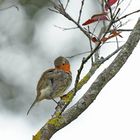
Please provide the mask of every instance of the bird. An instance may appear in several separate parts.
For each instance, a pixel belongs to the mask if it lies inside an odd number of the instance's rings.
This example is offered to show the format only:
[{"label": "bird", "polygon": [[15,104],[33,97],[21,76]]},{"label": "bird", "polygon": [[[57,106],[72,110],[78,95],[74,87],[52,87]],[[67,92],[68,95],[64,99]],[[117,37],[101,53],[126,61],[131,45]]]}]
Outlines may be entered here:
[{"label": "bird", "polygon": [[34,101],[27,112],[27,116],[28,115],[33,106],[38,102],[43,100],[46,99],[51,100],[51,99],[56,102],[54,98],[61,97],[71,84],[72,82],[72,76],[70,68],[70,65],[69,60],[62,56],[58,56],[54,61],[54,68],[51,68],[45,71],[41,76],[38,82],[36,89],[37,93],[36,97]]}]

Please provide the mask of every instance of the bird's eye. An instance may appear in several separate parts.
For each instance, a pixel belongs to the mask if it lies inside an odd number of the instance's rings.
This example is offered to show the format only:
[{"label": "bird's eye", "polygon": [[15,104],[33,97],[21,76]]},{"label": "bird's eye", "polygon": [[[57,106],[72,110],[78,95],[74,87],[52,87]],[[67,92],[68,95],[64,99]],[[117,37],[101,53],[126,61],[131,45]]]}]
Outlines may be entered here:
[{"label": "bird's eye", "polygon": [[65,63],[62,64],[65,65]]}]

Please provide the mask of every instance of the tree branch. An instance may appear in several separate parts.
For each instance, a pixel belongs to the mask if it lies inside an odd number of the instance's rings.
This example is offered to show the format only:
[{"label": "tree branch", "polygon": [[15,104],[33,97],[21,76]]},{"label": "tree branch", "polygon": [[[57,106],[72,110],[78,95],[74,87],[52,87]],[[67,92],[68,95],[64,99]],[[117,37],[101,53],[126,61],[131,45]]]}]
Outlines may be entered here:
[{"label": "tree branch", "polygon": [[67,110],[65,111],[60,115],[54,117],[49,120],[40,130],[33,138],[33,140],[50,140],[50,139],[56,132],[64,127],[74,120],[95,100],[97,96],[105,85],[115,76],[125,63],[129,57],[132,53],[134,49],[137,45],[140,39],[140,19],[139,19],[133,30],[130,35],[127,41],[122,47],[121,51],[119,53],[113,61],[97,78],[92,84],[88,90],[78,102],[77,100],[77,103]]}]

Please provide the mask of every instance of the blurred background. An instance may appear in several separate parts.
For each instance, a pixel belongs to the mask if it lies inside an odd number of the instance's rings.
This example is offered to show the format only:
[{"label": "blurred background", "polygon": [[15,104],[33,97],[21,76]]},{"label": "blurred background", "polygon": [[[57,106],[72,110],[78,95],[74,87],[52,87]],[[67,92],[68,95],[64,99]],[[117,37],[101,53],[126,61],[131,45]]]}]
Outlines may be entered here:
[{"label": "blurred background", "polygon": [[[2,9],[14,5],[17,7],[12,7],[4,10],[0,10],[0,89],[0,138],[6,140],[31,140],[33,134],[37,132],[51,116],[54,112],[55,104],[53,101],[42,101],[33,108],[28,116],[26,114],[28,109],[36,96],[36,85],[43,71],[53,66],[53,62],[55,58],[61,55],[66,57],[74,55],[82,52],[89,51],[89,40],[77,29],[64,31],[56,26],[62,27],[64,28],[75,27],[75,25],[60,15],[52,12],[47,9],[52,7],[50,3],[46,0],[0,0],[0,9]],[[139,140],[140,119],[139,84],[139,60],[140,58],[138,52],[140,51],[139,44],[132,55],[129,59],[126,64],[117,75],[102,91],[93,104],[75,121],[65,128],[58,132],[52,138],[52,140],[73,139],[79,139],[83,140],[88,139],[93,139],[100,140],[104,139],[111,140],[125,139],[130,140],[134,139]],[[97,0],[93,1],[89,0],[85,2],[81,22],[82,23],[93,15],[100,12],[101,8]],[[123,12],[122,15],[135,10],[139,9],[140,5],[138,1],[131,1],[123,1],[120,6]],[[73,77],[73,83],[70,89],[73,87],[75,77],[80,64],[83,57],[88,54],[85,54],[69,59],[71,66]],[[77,19],[79,10],[80,8],[81,0],[71,0],[67,10],[74,19]],[[87,90],[91,83],[97,76],[109,63],[112,59],[110,61],[105,63],[96,73],[86,86],[80,91],[74,100],[71,105]],[[127,29],[132,29],[136,22],[140,14],[136,14],[124,20],[124,22],[129,20],[128,24],[123,27]],[[101,48],[101,56],[105,57],[113,50],[116,48],[116,44],[106,44],[102,50]],[[121,44],[123,44],[127,39],[129,32],[122,33],[123,38]],[[86,66],[82,74],[84,75],[90,67],[90,61]],[[66,4],[66,0],[62,1]]]}]

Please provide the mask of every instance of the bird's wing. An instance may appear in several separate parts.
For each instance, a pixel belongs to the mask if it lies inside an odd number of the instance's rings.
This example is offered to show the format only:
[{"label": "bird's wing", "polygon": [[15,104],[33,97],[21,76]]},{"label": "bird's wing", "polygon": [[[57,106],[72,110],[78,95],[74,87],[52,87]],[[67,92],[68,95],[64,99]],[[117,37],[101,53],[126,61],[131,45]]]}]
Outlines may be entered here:
[{"label": "bird's wing", "polygon": [[64,83],[62,82],[60,83],[59,81],[58,83],[56,82],[54,84],[54,80],[57,81],[59,79],[61,81],[62,80],[63,81],[62,78],[63,79],[62,75],[64,75],[64,71],[60,70],[53,69],[49,69],[43,73],[37,85],[37,97],[39,97],[41,93],[40,92],[41,90],[46,88],[47,86],[51,86],[54,90],[56,86],[57,88],[58,86],[58,84],[66,84],[65,81]]},{"label": "bird's wing", "polygon": [[55,79],[61,75],[57,73],[56,70],[57,69],[51,68],[53,69],[49,69],[43,73],[37,85],[37,96],[40,96],[41,92],[40,94],[41,89],[46,88],[46,86],[48,86],[50,84],[54,84],[52,83],[53,79]]},{"label": "bird's wing", "polygon": [[[50,79],[52,76],[53,71],[56,70],[52,68],[52,69],[48,69],[47,71],[43,72],[43,73],[40,78],[37,85],[37,92],[38,92],[38,94],[39,94],[39,91],[47,86]],[[38,96],[39,96],[39,95]]]},{"label": "bird's wing", "polygon": [[28,115],[30,111],[35,104],[38,100],[38,96],[39,97],[41,93],[40,94],[40,90],[46,87],[49,83],[50,78],[53,76],[52,74],[54,70],[55,69],[49,69],[43,73],[37,85],[37,94],[36,98],[30,107],[27,113],[27,115]]}]

